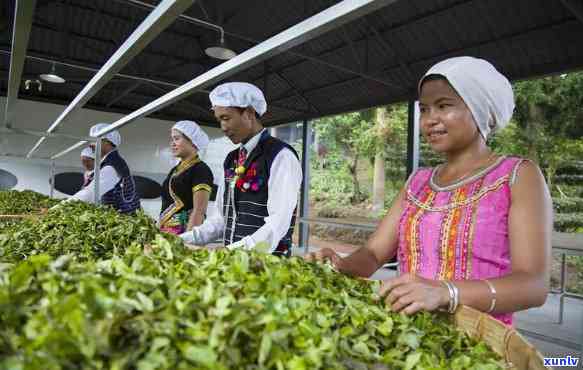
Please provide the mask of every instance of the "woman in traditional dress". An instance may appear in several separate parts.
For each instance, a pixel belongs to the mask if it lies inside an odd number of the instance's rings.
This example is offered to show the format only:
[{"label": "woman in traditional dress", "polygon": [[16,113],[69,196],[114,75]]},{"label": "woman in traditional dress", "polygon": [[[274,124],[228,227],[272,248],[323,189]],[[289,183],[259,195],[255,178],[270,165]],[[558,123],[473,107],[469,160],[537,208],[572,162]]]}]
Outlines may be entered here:
[{"label": "woman in traditional dress", "polygon": [[552,225],[552,210],[549,192],[540,170],[533,162],[517,157],[496,155],[486,143],[493,131],[502,128],[510,121],[514,107],[514,96],[509,81],[485,60],[469,57],[457,57],[440,62],[431,68],[419,82],[421,132],[433,150],[443,155],[447,162],[434,168],[422,168],[413,173],[365,247],[344,258],[327,248],[308,255],[307,259],[329,259],[338,270],[351,275],[368,277],[397,254],[401,276],[384,281],[380,292],[394,311],[412,314],[418,311],[444,309],[453,313],[460,303],[488,313],[507,324],[511,324],[513,312],[544,304],[548,291]]},{"label": "woman in traditional dress", "polygon": [[199,157],[199,152],[204,150],[210,141],[204,131],[193,121],[178,121],[171,130],[171,149],[173,153],[180,161],[169,173],[162,187],[162,211],[160,216],[159,225],[161,230],[169,233],[180,234],[203,223],[213,184],[213,176],[210,169]]}]

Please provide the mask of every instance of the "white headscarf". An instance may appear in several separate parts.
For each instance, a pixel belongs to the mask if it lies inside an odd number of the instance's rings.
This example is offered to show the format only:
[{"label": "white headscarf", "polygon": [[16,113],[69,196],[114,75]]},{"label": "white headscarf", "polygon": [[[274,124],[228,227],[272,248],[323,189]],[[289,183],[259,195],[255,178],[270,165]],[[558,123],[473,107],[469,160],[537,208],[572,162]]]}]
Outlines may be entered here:
[{"label": "white headscarf", "polygon": [[196,147],[200,151],[204,151],[209,143],[209,139],[206,133],[202,130],[198,124],[193,121],[185,121],[179,121],[171,128],[179,131],[187,137]]},{"label": "white headscarf", "polygon": [[511,119],[515,105],[512,87],[508,79],[496,70],[494,66],[485,60],[472,57],[465,56],[450,58],[438,63],[429,69],[419,83],[418,89],[420,94],[422,84],[425,78],[430,75],[440,75],[446,78],[449,83],[464,101],[470,110],[481,135],[486,139],[493,130],[504,128]]},{"label": "white headscarf", "polygon": [[[113,130],[101,138],[106,139],[109,141],[117,147],[121,144],[121,136],[117,130]],[[98,123],[91,127],[89,135],[95,137],[97,136],[97,133],[106,128],[110,125],[106,123]]]},{"label": "white headscarf", "polygon": [[95,159],[95,155],[93,151],[90,147],[87,147],[83,149],[81,153],[81,157],[85,157],[93,159]]},{"label": "white headscarf", "polygon": [[259,88],[252,84],[243,82],[232,82],[222,84],[213,89],[209,95],[209,98],[212,106],[231,107],[239,107],[243,108],[252,107],[259,116],[261,116],[267,111],[267,104],[263,93]]}]

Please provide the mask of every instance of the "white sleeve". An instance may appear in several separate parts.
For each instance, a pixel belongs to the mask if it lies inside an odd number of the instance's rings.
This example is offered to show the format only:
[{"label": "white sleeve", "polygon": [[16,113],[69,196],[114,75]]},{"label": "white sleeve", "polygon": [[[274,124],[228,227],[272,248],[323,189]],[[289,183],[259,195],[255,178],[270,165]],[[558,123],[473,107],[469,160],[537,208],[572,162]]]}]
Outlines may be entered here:
[{"label": "white sleeve", "polygon": [[[120,177],[112,166],[105,166],[100,169],[99,182],[99,196],[100,198],[105,194],[114,188],[115,186],[121,179]],[[88,185],[79,191],[70,198],[72,200],[80,200],[89,203],[94,203],[94,185],[92,180]]]},{"label": "white sleeve", "polygon": [[224,181],[221,181],[219,185],[214,205],[215,209],[208,213],[214,215],[206,219],[200,226],[194,227],[192,231],[188,231],[180,235],[180,236],[185,242],[197,245],[205,245],[218,239],[223,236],[224,224],[223,207]]},{"label": "white sleeve", "polygon": [[302,181],[302,171],[299,161],[289,149],[285,148],[278,153],[273,162],[270,170],[270,174],[268,182],[269,194],[267,202],[267,207],[269,216],[264,218],[265,224],[254,233],[242,239],[246,249],[252,249],[258,242],[267,242],[271,247],[270,251],[272,252],[276,249],[279,242],[285,235],[289,229],[294,210],[295,210]]}]

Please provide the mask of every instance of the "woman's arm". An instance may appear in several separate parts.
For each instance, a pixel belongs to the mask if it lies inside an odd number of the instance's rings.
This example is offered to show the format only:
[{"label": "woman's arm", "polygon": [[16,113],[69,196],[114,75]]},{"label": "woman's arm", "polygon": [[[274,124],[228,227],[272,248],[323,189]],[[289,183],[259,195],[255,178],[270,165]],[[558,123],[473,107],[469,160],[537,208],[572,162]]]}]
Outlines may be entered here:
[{"label": "woman's arm", "polygon": [[[551,248],[552,220],[552,205],[550,195],[544,179],[537,166],[529,162],[525,162],[520,169],[520,175],[511,190],[511,205],[508,218],[512,272],[506,276],[490,280],[496,291],[496,304],[493,313],[503,313],[514,312],[544,304],[548,293],[549,267]],[[381,295],[387,295],[387,301],[395,311],[402,311],[409,314],[422,310],[432,310],[442,307],[447,307],[449,300],[448,290],[441,282],[424,279],[408,274],[386,281],[381,290]],[[486,282],[482,281],[453,281],[458,290],[461,303],[483,311],[488,311],[491,305],[493,296]]]},{"label": "woman's arm", "polygon": [[343,258],[336,254],[332,249],[326,248],[314,253],[310,253],[306,258],[308,260],[323,260],[328,259],[340,271],[353,276],[369,277],[385,263],[391,259],[396,255],[398,244],[398,230],[399,222],[403,208],[403,204],[406,190],[402,189],[394,200],[390,209],[369,239],[366,246],[359,249],[347,257]]},{"label": "woman's arm", "polygon": [[[495,313],[512,312],[543,305],[546,300],[549,289],[549,274],[551,250],[551,240],[553,224],[552,217],[552,203],[548,188],[540,171],[536,165],[531,162],[524,162],[521,166],[517,180],[511,189],[511,205],[508,219],[512,270],[511,274],[501,278],[491,280],[497,292]],[[491,293],[484,282],[456,282],[460,288],[461,302],[485,311],[489,308],[491,301]]]},{"label": "woman's arm", "polygon": [[193,209],[190,215],[188,224],[186,230],[192,230],[193,227],[201,225],[204,221],[204,216],[206,212],[209,199],[210,195],[210,191],[203,189],[196,191],[193,195]]}]

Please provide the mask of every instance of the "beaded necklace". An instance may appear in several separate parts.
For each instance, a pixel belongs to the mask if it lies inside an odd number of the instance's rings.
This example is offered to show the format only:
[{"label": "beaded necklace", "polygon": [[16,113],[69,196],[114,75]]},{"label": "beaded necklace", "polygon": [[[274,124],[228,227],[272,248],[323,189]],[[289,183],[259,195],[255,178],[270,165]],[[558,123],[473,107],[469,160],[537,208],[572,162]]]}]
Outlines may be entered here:
[{"label": "beaded necklace", "polygon": [[470,170],[465,172],[462,176],[457,177],[455,181],[445,186],[441,186],[435,183],[435,179],[439,174],[442,170],[444,165],[437,166],[433,172],[430,178],[430,184],[434,189],[443,190],[450,190],[455,188],[463,183],[467,182],[467,181],[480,176],[491,167],[491,164],[496,164],[500,160],[504,158],[503,156],[499,157],[498,160],[493,163],[491,163],[496,155],[495,153],[491,153],[486,160],[485,164],[477,168],[470,169]]}]

